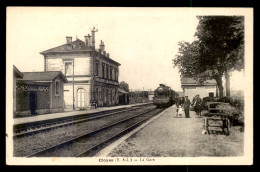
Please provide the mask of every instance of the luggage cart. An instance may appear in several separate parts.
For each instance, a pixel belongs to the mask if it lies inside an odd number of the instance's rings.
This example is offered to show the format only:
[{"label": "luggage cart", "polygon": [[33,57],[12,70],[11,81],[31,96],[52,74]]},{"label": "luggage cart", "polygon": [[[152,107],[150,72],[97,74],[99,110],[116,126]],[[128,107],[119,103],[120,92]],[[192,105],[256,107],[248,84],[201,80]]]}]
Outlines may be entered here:
[{"label": "luggage cart", "polygon": [[230,122],[228,117],[222,110],[217,108],[218,105],[223,104],[227,104],[229,103],[217,102],[208,102],[208,117],[205,117],[204,120],[204,128],[207,133],[210,134],[210,129],[208,128],[221,128],[223,133],[227,135],[231,134],[229,132]]}]

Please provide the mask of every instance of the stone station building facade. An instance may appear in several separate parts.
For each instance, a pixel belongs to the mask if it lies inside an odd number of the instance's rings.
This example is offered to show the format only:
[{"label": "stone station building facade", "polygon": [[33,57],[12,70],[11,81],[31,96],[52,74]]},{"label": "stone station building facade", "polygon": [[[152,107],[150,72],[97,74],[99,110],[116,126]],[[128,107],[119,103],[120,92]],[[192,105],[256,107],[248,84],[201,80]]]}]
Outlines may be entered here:
[{"label": "stone station building facade", "polygon": [[92,35],[85,36],[85,41],[78,39],[72,42],[72,37],[66,37],[66,44],[44,51],[40,53],[44,56],[44,71],[60,71],[64,74],[68,81],[69,82],[64,84],[64,100],[66,109],[85,109],[90,108],[93,102],[98,106],[111,106],[118,105],[118,94],[119,82],[118,84],[119,68],[120,64],[109,57],[109,53],[106,53],[104,43],[102,39],[98,50],[95,49],[95,34],[96,30],[94,28],[92,31]]}]

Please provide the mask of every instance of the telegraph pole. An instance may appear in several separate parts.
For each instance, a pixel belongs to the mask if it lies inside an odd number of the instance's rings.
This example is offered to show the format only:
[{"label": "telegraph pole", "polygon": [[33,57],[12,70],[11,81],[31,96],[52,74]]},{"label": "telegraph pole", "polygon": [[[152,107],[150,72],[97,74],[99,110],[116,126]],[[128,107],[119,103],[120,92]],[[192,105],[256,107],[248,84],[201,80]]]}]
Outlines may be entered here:
[{"label": "telegraph pole", "polygon": [[[94,97],[96,97],[92,94],[95,94],[95,85],[94,87],[95,83],[94,85],[95,79],[95,58],[93,54],[95,53],[92,53],[92,72],[91,76],[92,75],[90,83],[90,85],[91,89],[90,87],[91,93],[90,98],[92,103],[94,103]],[[92,52],[96,51],[95,50],[95,32],[98,32],[98,29],[93,26],[93,28],[91,30],[92,44],[91,42],[92,48]]]}]

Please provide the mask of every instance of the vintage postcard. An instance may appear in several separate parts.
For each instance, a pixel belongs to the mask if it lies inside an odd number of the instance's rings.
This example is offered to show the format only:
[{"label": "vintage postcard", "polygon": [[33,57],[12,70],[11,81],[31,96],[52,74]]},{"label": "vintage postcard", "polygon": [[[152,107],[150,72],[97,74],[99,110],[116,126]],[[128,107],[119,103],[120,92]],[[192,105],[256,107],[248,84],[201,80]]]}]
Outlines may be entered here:
[{"label": "vintage postcard", "polygon": [[6,72],[7,84],[6,103],[6,165],[12,165],[253,165],[253,8],[167,8],[103,7],[7,7]]}]

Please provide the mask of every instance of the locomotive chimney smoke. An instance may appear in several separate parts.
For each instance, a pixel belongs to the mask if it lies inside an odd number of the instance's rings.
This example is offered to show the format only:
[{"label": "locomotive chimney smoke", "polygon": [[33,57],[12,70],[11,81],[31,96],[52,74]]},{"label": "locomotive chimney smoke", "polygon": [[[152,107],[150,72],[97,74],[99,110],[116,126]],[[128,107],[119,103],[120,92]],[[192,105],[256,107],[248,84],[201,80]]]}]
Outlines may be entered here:
[{"label": "locomotive chimney smoke", "polygon": [[87,47],[90,47],[90,43],[91,37],[88,33],[88,35],[83,37],[85,37],[85,42]]},{"label": "locomotive chimney smoke", "polygon": [[72,37],[66,36],[66,43],[68,44],[72,42]]}]

